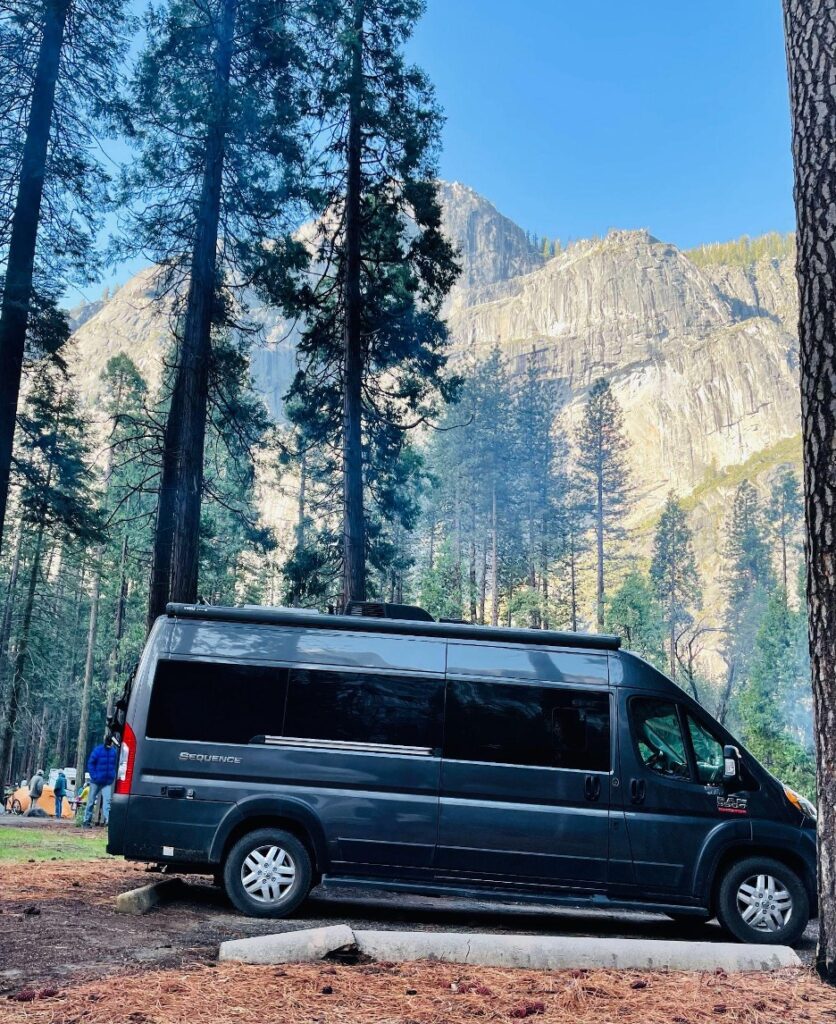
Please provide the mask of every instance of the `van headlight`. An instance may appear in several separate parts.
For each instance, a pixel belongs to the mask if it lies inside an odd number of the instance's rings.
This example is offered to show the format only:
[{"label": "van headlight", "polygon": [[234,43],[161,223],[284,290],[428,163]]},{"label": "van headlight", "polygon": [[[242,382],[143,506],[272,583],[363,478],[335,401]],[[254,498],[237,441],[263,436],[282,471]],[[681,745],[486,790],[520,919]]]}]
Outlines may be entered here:
[{"label": "van headlight", "polygon": [[811,801],[788,786],[784,785],[783,788],[786,797],[791,804],[802,813],[815,822],[817,819],[817,811],[815,806]]}]

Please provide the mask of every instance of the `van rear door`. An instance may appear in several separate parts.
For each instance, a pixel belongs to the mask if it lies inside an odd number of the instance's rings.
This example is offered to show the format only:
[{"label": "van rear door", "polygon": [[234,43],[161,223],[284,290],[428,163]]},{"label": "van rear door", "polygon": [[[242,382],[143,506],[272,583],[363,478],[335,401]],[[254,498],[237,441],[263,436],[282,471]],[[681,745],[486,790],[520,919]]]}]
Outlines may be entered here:
[{"label": "van rear door", "polygon": [[460,642],[448,643],[447,692],[436,869],[439,877],[543,885],[604,892],[607,883],[609,813],[613,741],[606,655]]}]

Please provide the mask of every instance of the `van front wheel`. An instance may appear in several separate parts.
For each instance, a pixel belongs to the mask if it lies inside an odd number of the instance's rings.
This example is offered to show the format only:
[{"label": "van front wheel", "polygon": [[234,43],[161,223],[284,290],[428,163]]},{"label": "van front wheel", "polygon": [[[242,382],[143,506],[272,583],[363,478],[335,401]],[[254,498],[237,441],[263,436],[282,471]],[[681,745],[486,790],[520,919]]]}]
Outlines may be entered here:
[{"label": "van front wheel", "polygon": [[225,861],[223,874],[225,891],[236,908],[246,915],[255,917],[276,918],[288,916],[303,902],[311,888],[312,868],[310,857],[304,846],[294,835],[277,828],[262,828],[247,834],[235,843]]},{"label": "van front wheel", "polygon": [[718,917],[724,928],[740,941],[765,944],[794,944],[802,935],[809,920],[809,900],[804,886],[795,872],[779,861],[770,858],[754,857],[741,861],[731,866],[721,883],[718,895]]}]

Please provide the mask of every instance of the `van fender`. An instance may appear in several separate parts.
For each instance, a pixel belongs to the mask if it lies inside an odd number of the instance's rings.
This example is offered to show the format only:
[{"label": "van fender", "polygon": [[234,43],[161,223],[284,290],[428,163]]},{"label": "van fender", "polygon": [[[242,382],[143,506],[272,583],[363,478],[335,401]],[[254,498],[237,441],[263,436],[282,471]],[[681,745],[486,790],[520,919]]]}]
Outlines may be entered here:
[{"label": "van fender", "polygon": [[710,896],[719,864],[724,854],[737,847],[742,855],[758,852],[765,853],[785,851],[804,866],[802,879],[813,902],[815,895],[815,843],[802,843],[801,830],[788,824],[761,819],[750,819],[737,822],[722,823],[710,833],[706,840],[695,868],[693,894],[701,898]]},{"label": "van fender", "polygon": [[215,833],[210,849],[210,863],[220,863],[230,836],[238,827],[249,819],[284,819],[295,823],[303,828],[313,844],[317,868],[324,870],[328,862],[327,846],[323,827],[319,819],[309,805],[293,797],[262,795],[254,795],[237,802],[223,817]]},{"label": "van fender", "polygon": [[716,870],[724,854],[734,847],[752,844],[752,819],[742,819],[718,822],[706,836],[696,861],[692,883],[692,895],[706,903],[709,899]]}]

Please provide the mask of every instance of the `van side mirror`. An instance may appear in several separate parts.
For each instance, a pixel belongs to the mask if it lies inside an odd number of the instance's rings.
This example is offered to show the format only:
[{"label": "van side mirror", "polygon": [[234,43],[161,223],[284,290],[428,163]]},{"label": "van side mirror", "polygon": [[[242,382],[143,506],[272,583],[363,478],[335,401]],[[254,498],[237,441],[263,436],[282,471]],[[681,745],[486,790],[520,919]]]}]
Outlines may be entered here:
[{"label": "van side mirror", "polygon": [[739,749],[733,745],[725,745],[723,749],[724,761],[724,770],[723,775],[724,781],[729,782],[734,781],[739,779],[741,774],[740,757]]}]

